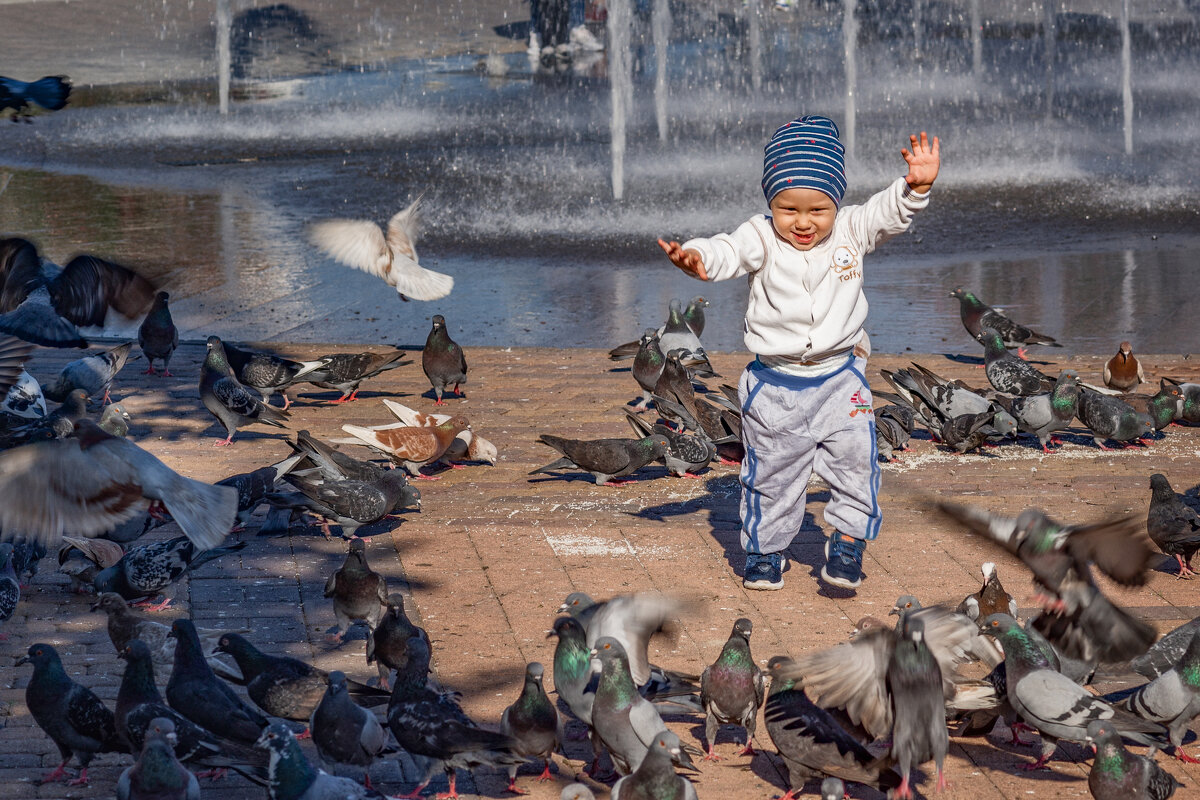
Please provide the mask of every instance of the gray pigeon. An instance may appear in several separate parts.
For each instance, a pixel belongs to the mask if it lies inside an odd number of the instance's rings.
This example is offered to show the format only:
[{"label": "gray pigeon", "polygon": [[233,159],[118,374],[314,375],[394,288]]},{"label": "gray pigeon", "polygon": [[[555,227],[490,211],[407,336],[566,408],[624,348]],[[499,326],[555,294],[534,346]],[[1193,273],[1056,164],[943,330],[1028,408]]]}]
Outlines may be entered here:
[{"label": "gray pigeon", "polygon": [[1200,423],[1200,384],[1180,381],[1176,379],[1163,377],[1160,381],[1160,386],[1173,385],[1178,387],[1183,394],[1182,406],[1178,418],[1192,424]]},{"label": "gray pigeon", "polygon": [[1160,380],[1160,389],[1155,395],[1133,394],[1123,394],[1118,397],[1131,406],[1139,413],[1143,413],[1149,416],[1156,432],[1164,429],[1181,418],[1184,404],[1184,394],[1181,388],[1164,380]]},{"label": "gray pigeon", "polygon": [[[27,419],[37,419],[45,416],[47,412],[46,401],[39,382],[31,375],[22,369],[6,393],[3,401],[0,405],[0,410],[6,414]],[[28,347],[28,343],[10,338],[0,339],[1,347],[14,340]]]},{"label": "gray pigeon", "polygon": [[269,494],[267,499],[273,505],[307,510],[321,518],[321,530],[327,539],[331,536],[330,523],[341,526],[343,537],[355,539],[359,527],[379,522],[411,505],[420,503],[419,493],[409,483],[404,470],[396,469],[383,471],[379,478],[371,482],[356,480],[320,480],[293,473],[286,480],[300,492]]},{"label": "gray pigeon", "polygon": [[274,722],[267,728],[257,742],[257,746],[267,750],[270,759],[268,769],[268,800],[386,800],[384,795],[349,778],[334,776],[314,767],[303,753],[293,733],[281,722]]},{"label": "gray pigeon", "polygon": [[876,444],[879,456],[886,461],[894,461],[896,452],[908,450],[914,423],[914,413],[911,409],[896,405],[889,405],[875,410],[876,424]]},{"label": "gray pigeon", "polygon": [[276,463],[256,469],[251,472],[235,474],[219,481],[214,485],[231,487],[237,491],[237,510],[238,530],[248,521],[255,510],[266,501],[269,494],[275,490],[281,478],[290,472],[306,457],[301,452]]},{"label": "gray pigeon", "polygon": [[554,691],[575,717],[587,725],[593,752],[593,760],[587,771],[591,775],[596,773],[603,747],[592,727],[592,710],[598,683],[598,674],[595,670],[583,625],[572,616],[561,616],[556,618],[547,638],[557,637],[553,659]]},{"label": "gray pigeon", "polygon": [[[92,582],[96,592],[115,592],[130,601],[157,596],[192,570],[221,556],[241,550],[247,545],[246,541],[201,551],[186,535],[130,548],[116,564],[97,573]],[[165,597],[162,603],[148,610],[161,611],[171,603],[171,597]]]},{"label": "gray pigeon", "polygon": [[448,386],[453,385],[453,393],[457,396],[465,397],[458,387],[467,381],[467,365],[463,349],[449,336],[444,317],[440,315],[433,315],[431,329],[422,352],[422,367],[430,383],[435,395],[435,405],[444,405],[443,394]]},{"label": "gray pigeon", "polygon": [[341,353],[321,356],[317,359],[323,362],[322,366],[302,376],[299,380],[309,382],[321,388],[335,389],[342,392],[342,396],[330,402],[338,404],[355,400],[362,381],[377,376],[385,371],[413,363],[401,360],[408,354],[404,351],[396,350],[383,353],[366,352],[354,354]]},{"label": "gray pigeon", "polygon": [[170,707],[201,727],[225,739],[249,745],[253,745],[269,721],[239,697],[226,682],[218,679],[206,660],[204,649],[194,625],[189,618],[175,619],[169,635],[176,640],[173,667],[166,687],[165,696]]},{"label": "gray pigeon", "polygon": [[554,472],[565,469],[575,469],[590,473],[597,485],[617,485],[626,481],[616,480],[628,476],[655,460],[664,456],[669,447],[669,442],[662,436],[649,436],[639,440],[615,439],[580,440],[542,434],[538,440],[561,453],[563,457],[530,472],[530,475]]},{"label": "gray pigeon", "polygon": [[990,328],[984,328],[979,341],[984,345],[985,373],[992,386],[998,391],[1010,394],[1024,396],[1033,395],[1051,390],[1054,382],[1028,363],[1013,355],[1006,350],[999,333]]},{"label": "gray pigeon", "polygon": [[584,593],[576,592],[569,594],[557,611],[568,613],[580,621],[585,630],[589,647],[594,647],[601,637],[612,637],[622,645],[631,676],[637,686],[641,687],[657,677],[660,681],[662,670],[649,662],[648,651],[650,638],[671,622],[684,608],[682,602],[656,592],[645,592],[616,596],[609,600],[597,603]]},{"label": "gray pigeon", "polygon": [[1179,566],[1179,578],[1186,578],[1196,574],[1191,567],[1191,559],[1200,548],[1200,516],[1177,495],[1164,475],[1156,473],[1150,476],[1151,496],[1147,519],[1147,531],[1151,539],[1164,554],[1175,558]]},{"label": "gray pigeon", "polygon": [[1161,723],[1167,725],[1169,741],[1176,748],[1175,754],[1178,759],[1187,763],[1200,763],[1184,752],[1182,745],[1191,723],[1200,713],[1200,632],[1194,633],[1191,641],[1177,663],[1147,684],[1136,689],[1126,702],[1126,708],[1143,719]]},{"label": "gray pigeon", "polygon": [[261,423],[283,428],[288,417],[286,412],[267,404],[238,381],[226,357],[222,341],[217,336],[209,336],[207,340],[207,356],[201,368],[199,391],[201,402],[226,429],[227,437],[216,442],[216,446],[229,445],[239,428],[250,424]]},{"label": "gray pigeon", "polygon": [[309,722],[311,737],[321,761],[335,774],[353,773],[352,777],[363,780],[367,787],[371,788],[369,768],[383,752],[387,741],[387,734],[375,715],[353,702],[349,694],[345,674],[339,671],[329,672],[327,690],[313,712]]},{"label": "gray pigeon", "polygon": [[[537,779],[543,781],[552,779],[550,769],[552,753],[560,747],[560,723],[557,712],[548,697],[543,686],[544,666],[536,661],[527,665],[522,691],[518,699],[504,710],[501,718],[500,732],[511,739],[513,752],[522,756],[540,758],[544,763],[544,769]],[[517,766],[511,764],[508,768],[509,780],[507,791],[518,794],[524,793],[515,784]]]},{"label": "gray pigeon", "polygon": [[61,403],[72,390],[81,389],[91,398],[101,398],[101,402],[105,404],[110,400],[109,391],[113,379],[127,361],[133,342],[126,342],[104,352],[84,357],[68,363],[60,372],[56,379],[43,387],[45,397]]},{"label": "gray pigeon", "polygon": [[1153,758],[1128,752],[1121,741],[1121,735],[1112,723],[1105,721],[1092,721],[1088,726],[1085,740],[1093,745],[1096,754],[1088,776],[1088,788],[1094,800],[1166,800],[1172,796],[1177,788],[1183,785],[1172,775],[1161,768]]},{"label": "gray pigeon", "polygon": [[366,543],[361,539],[356,538],[351,540],[343,565],[328,577],[324,590],[324,597],[333,599],[334,611],[337,622],[337,631],[329,636],[332,641],[341,642],[348,628],[356,621],[365,621],[372,632],[379,624],[388,601],[387,583],[383,577],[369,568],[365,554]]},{"label": "gray pigeon", "polygon": [[682,303],[677,299],[672,299],[669,304],[669,313],[667,322],[659,333],[660,349],[665,353],[678,349],[683,350],[691,354],[691,358],[701,358],[711,372],[711,366],[707,365],[707,357],[698,336],[683,317]]},{"label": "gray pigeon", "polygon": [[416,662],[411,671],[428,673],[431,654],[431,642],[426,631],[409,620],[404,609],[404,596],[398,592],[387,595],[386,604],[387,610],[367,641],[366,658],[368,665],[377,662],[381,688],[388,689],[392,670],[410,670],[409,663]]},{"label": "gray pigeon", "polygon": [[146,374],[155,375],[154,360],[162,361],[163,377],[171,377],[169,362],[179,342],[178,330],[174,323],[168,306],[169,294],[164,291],[159,291],[150,310],[139,327],[138,342],[148,363]]},{"label": "gray pigeon", "polygon": [[1078,411],[1079,420],[1092,432],[1094,441],[1101,450],[1108,450],[1104,443],[1108,439],[1120,442],[1129,442],[1128,446],[1133,446],[1132,442],[1143,437],[1151,437],[1154,432],[1154,422],[1148,415],[1137,412],[1133,407],[1119,398],[1101,394],[1086,388],[1081,389]]},{"label": "gray pigeon", "polygon": [[746,729],[747,743],[740,755],[754,756],[753,744],[758,712],[765,699],[765,680],[751,654],[749,641],[753,630],[752,621],[743,617],[735,621],[731,634],[716,661],[702,672],[700,698],[706,713],[705,735],[708,745],[705,760],[719,760],[714,748],[718,724],[737,724]]},{"label": "gray pigeon", "polygon": [[677,477],[698,477],[697,472],[706,467],[716,457],[716,448],[708,438],[703,436],[695,436],[675,431],[662,424],[651,425],[626,408],[626,417],[636,436],[640,438],[652,436],[660,436],[667,439],[669,447],[661,459],[671,474]]},{"label": "gray pigeon", "polygon": [[1024,345],[1036,345],[1061,347],[1054,338],[1039,333],[1017,323],[995,309],[983,303],[973,294],[959,287],[949,294],[960,301],[960,313],[964,326],[973,337],[979,341],[989,327],[997,332],[1004,346],[1009,349],[1018,348],[1019,357],[1024,358]]},{"label": "gray pigeon", "polygon": [[146,732],[143,748],[137,761],[121,773],[116,788],[117,800],[200,800],[200,790],[197,778],[180,763],[174,752],[175,724],[169,719],[160,717],[151,720]]},{"label": "gray pigeon", "polygon": [[1130,668],[1138,674],[1151,680],[1171,669],[1180,661],[1184,652],[1190,644],[1195,633],[1200,630],[1200,617],[1196,617],[1165,634],[1142,654],[1130,660]]},{"label": "gray pigeon", "polygon": [[1102,700],[1053,669],[1045,654],[1032,641],[1018,623],[1006,614],[994,614],[982,621],[981,628],[998,639],[1005,653],[1008,700],[1021,719],[1039,732],[1042,738],[1042,754],[1028,769],[1041,768],[1053,756],[1059,740],[1081,742],[1085,740],[1089,723],[1096,721],[1110,721],[1127,738],[1152,747],[1165,745],[1166,728],[1157,723],[1145,721]]},{"label": "gray pigeon", "polygon": [[980,447],[987,441],[988,434],[984,427],[993,425],[996,415],[996,410],[992,409],[978,414],[966,414],[945,420],[939,431],[939,437],[942,443],[960,454],[964,454]]},{"label": "gray pigeon", "polygon": [[113,403],[105,406],[98,424],[101,429],[113,436],[119,438],[127,438],[129,431],[129,424],[132,418],[130,414],[119,404]]},{"label": "gray pigeon", "polygon": [[886,669],[886,684],[892,707],[893,720],[891,757],[895,759],[902,779],[896,793],[897,798],[912,798],[909,780],[913,768],[931,759],[935,762],[938,792],[946,788],[943,765],[949,744],[945,715],[942,686],[943,678],[937,660],[924,640],[925,626],[921,616],[914,614],[904,614],[900,623],[901,630]]},{"label": "gray pigeon", "polygon": [[1045,452],[1049,452],[1049,445],[1053,440],[1053,432],[1069,428],[1078,410],[1081,392],[1077,374],[1070,370],[1065,370],[1060,373],[1051,392],[1024,397],[1011,398],[999,394],[995,400],[1015,418],[1021,431],[1034,434]]},{"label": "gray pigeon", "polygon": [[[695,391],[691,381],[691,376],[682,360],[688,351],[682,349],[666,350],[666,360],[663,371],[656,384],[652,396],[661,415],[694,431],[702,431],[695,406]],[[670,409],[664,408],[660,400],[668,401],[675,404]]]},{"label": "gray pigeon", "polygon": [[639,341],[639,346],[636,352],[631,370],[634,377],[642,391],[641,400],[634,406],[638,411],[648,407],[653,393],[666,363],[665,355],[659,345],[658,332],[653,329],[647,329]]},{"label": "gray pigeon", "polygon": [[632,773],[621,778],[615,783],[611,791],[611,800],[697,800],[697,793],[691,782],[675,772],[675,764],[691,770],[697,769],[684,750],[678,737],[668,730],[663,730],[654,738],[644,759]]},{"label": "gray pigeon", "polygon": [[269,403],[272,395],[276,392],[280,393],[284,400],[283,410],[287,409],[292,403],[285,390],[297,383],[308,382],[309,374],[321,369],[327,369],[328,361],[324,359],[300,362],[284,358],[272,353],[242,349],[224,342],[225,355],[234,374],[241,383],[256,390],[262,395],[263,401]]}]

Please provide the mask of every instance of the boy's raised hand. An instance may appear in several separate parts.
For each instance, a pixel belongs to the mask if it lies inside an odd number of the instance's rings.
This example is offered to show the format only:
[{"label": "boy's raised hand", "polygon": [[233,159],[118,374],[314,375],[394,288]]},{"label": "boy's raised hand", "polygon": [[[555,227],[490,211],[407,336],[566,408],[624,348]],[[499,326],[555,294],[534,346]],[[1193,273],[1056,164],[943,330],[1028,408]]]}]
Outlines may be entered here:
[{"label": "boy's raised hand", "polygon": [[656,240],[673,264],[683,271],[701,280],[708,281],[708,276],[699,252],[691,249],[684,250],[679,242],[673,240],[668,242],[661,239]]},{"label": "boy's raised hand", "polygon": [[910,149],[902,149],[902,154],[908,166],[908,173],[904,179],[914,191],[920,194],[927,193],[931,188],[938,174],[940,162],[938,137],[934,136],[931,143],[923,130],[919,135],[910,135]]}]

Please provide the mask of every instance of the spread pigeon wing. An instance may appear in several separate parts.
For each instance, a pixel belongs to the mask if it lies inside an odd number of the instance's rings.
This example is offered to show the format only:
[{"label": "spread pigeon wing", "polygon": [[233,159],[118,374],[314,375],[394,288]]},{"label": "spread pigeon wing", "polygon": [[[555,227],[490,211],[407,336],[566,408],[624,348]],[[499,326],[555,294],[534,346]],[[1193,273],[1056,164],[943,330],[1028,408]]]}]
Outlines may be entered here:
[{"label": "spread pigeon wing", "polygon": [[853,642],[845,642],[826,650],[806,654],[797,659],[794,671],[789,670],[789,677],[800,676],[806,691],[815,703],[825,708],[834,707],[844,708],[853,723],[863,725],[872,735],[878,737],[887,735],[891,728],[892,714],[885,679],[887,666],[894,646],[893,633],[887,629],[876,629],[860,634]]},{"label": "spread pigeon wing", "polygon": [[415,247],[417,224],[419,220],[419,207],[421,196],[406,208],[394,215],[389,222],[386,237],[387,244],[392,249],[393,253],[405,256],[415,262],[418,258]]},{"label": "spread pigeon wing", "polygon": [[454,280],[451,276],[421,267],[416,261],[398,253],[393,253],[393,259],[384,276],[385,280],[402,294],[416,300],[435,300],[446,296],[453,290]]},{"label": "spread pigeon wing", "polygon": [[1089,561],[1114,580],[1125,585],[1144,585],[1147,581],[1151,561],[1156,557],[1143,522],[1132,516],[1075,528],[1069,537],[1068,549],[1079,558]]},{"label": "spread pigeon wing", "polygon": [[342,264],[386,279],[389,257],[388,245],[383,232],[375,222],[339,219],[314,223],[310,229],[310,238],[314,245]]},{"label": "spread pigeon wing", "polygon": [[80,255],[73,258],[49,284],[50,293],[55,307],[62,316],[81,326],[102,325],[109,307],[128,318],[138,317],[148,310],[154,299],[156,288],[150,281],[128,268],[90,255]]}]

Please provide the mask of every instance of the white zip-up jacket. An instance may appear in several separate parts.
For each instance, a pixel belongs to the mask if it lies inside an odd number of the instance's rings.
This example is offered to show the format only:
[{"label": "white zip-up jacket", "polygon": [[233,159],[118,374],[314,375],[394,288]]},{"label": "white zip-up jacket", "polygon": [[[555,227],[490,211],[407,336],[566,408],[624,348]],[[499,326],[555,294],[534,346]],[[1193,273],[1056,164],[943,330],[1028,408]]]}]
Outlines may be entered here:
[{"label": "white zip-up jacket", "polygon": [[749,301],[744,324],[745,344],[752,354],[767,356],[782,356],[799,361],[818,361],[852,349],[862,336],[869,306],[862,290],[864,257],[889,237],[907,230],[914,213],[928,205],[929,195],[915,194],[902,177],[861,204],[839,208],[830,236],[811,250],[801,251],[778,237],[768,216],[758,214],[731,233],[686,241],[682,247],[700,252],[710,282],[746,275],[749,286]]}]

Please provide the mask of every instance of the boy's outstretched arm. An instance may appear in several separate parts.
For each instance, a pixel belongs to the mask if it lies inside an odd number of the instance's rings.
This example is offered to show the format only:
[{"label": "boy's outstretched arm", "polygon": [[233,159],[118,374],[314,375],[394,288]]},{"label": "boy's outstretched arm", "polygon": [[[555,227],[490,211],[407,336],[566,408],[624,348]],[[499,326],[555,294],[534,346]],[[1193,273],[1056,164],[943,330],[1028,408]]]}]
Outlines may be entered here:
[{"label": "boy's outstretched arm", "polygon": [[929,192],[937,176],[940,164],[939,147],[939,138],[934,136],[931,143],[923,130],[919,135],[910,135],[910,149],[902,149],[902,154],[908,166],[908,173],[904,179],[914,192],[921,194]]},{"label": "boy's outstretched arm", "polygon": [[704,281],[708,281],[708,275],[701,256],[699,252],[692,249],[683,249],[679,242],[673,240],[668,242],[660,238],[657,242],[674,265],[686,273]]}]

